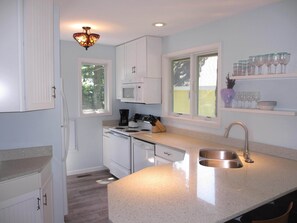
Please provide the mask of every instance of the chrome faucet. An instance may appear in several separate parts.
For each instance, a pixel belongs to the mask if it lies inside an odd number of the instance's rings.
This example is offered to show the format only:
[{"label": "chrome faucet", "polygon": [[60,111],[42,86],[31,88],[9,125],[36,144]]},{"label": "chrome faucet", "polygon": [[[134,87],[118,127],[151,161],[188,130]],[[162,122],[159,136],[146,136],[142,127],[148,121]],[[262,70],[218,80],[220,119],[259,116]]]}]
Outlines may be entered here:
[{"label": "chrome faucet", "polygon": [[243,150],[243,156],[245,160],[245,162],[249,163],[253,163],[254,162],[250,157],[249,147],[248,140],[248,131],[247,126],[243,123],[239,121],[235,121],[237,122],[232,122],[226,129],[224,135],[224,137],[228,138],[227,137],[229,136],[230,128],[231,130],[232,126],[237,125],[241,126],[244,129],[245,133],[245,144]]}]

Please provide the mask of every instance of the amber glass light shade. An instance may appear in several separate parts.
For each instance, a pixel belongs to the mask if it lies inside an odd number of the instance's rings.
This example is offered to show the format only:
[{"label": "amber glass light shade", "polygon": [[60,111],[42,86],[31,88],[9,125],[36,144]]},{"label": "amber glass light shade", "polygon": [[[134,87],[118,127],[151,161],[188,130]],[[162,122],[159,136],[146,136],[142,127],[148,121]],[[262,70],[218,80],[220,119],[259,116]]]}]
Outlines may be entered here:
[{"label": "amber glass light shade", "polygon": [[75,33],[74,32],[73,37],[83,48],[84,46],[86,50],[91,46],[93,46],[100,37],[100,35],[94,33],[90,33],[90,27],[82,27],[85,32]]}]

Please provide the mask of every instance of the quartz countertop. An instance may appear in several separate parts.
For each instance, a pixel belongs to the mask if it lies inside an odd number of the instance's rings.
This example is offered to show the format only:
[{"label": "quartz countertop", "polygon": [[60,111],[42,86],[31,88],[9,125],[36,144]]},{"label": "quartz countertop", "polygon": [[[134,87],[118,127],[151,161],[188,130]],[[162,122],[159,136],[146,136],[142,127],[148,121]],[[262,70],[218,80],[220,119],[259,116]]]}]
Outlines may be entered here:
[{"label": "quartz countertop", "polygon": [[[236,148],[216,143],[190,137],[169,133],[159,133],[159,134],[147,133],[143,134],[138,134],[132,137],[151,142],[174,147],[185,151],[185,155],[184,160],[170,164],[146,168],[133,174],[119,180],[108,185],[109,218],[114,223],[129,223],[133,222],[142,223],[160,222],[165,223],[211,223],[224,222],[240,215],[291,192],[297,189],[297,179],[296,175],[297,161],[267,155],[254,152],[251,153],[251,157],[255,162],[250,164],[244,162],[242,155],[242,151]],[[243,168],[233,169],[229,169],[206,167],[199,164],[199,150],[206,147],[211,148],[224,148],[236,151],[243,164]]]},{"label": "quartz countertop", "polygon": [[40,173],[47,164],[51,161],[52,155],[52,149],[50,145],[46,147],[37,147],[17,149],[5,150],[0,150],[0,183],[4,181],[9,180],[28,175],[36,173]]}]

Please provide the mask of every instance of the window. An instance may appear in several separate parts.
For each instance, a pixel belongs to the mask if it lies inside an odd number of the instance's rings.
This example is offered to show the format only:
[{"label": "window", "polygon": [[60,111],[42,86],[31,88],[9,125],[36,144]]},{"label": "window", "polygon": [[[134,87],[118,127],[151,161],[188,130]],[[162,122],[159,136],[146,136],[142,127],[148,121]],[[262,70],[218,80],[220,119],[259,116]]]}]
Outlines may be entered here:
[{"label": "window", "polygon": [[163,56],[163,69],[165,77],[163,86],[164,90],[163,105],[164,116],[184,120],[188,120],[200,122],[218,123],[218,94],[219,70],[220,48],[218,44],[192,49],[174,53]]},{"label": "window", "polygon": [[85,115],[106,115],[111,114],[111,61],[90,59],[79,59],[79,88],[80,114],[84,116]]}]

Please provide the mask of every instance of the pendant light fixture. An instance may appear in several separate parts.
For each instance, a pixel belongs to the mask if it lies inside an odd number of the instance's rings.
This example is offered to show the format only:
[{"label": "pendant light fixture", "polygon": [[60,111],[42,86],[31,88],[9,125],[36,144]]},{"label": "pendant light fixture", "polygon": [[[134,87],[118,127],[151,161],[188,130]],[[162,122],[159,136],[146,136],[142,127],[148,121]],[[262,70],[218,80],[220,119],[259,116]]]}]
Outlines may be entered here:
[{"label": "pendant light fixture", "polygon": [[74,32],[73,37],[83,48],[84,46],[86,50],[91,46],[93,46],[100,37],[100,35],[94,33],[90,33],[90,31],[91,27],[82,27],[82,29],[86,32],[75,33]]}]

